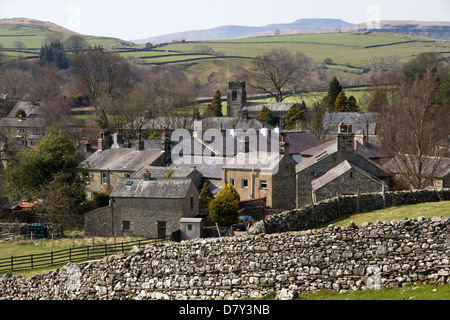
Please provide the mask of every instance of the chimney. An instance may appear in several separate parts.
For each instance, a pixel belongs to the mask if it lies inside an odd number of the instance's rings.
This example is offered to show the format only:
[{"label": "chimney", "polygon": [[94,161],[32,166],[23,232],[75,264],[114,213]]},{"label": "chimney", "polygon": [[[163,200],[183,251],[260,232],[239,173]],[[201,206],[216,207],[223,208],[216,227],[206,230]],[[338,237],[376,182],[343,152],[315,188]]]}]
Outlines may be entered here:
[{"label": "chimney", "polygon": [[102,130],[100,133],[100,138],[99,136],[97,150],[102,151],[106,149],[107,149],[107,142],[104,136],[104,134]]},{"label": "chimney", "polygon": [[350,124],[346,125],[341,121],[339,124],[338,128],[337,139],[337,144],[338,152],[354,152],[355,148],[354,149],[355,141],[355,136],[353,132],[352,131],[352,125]]},{"label": "chimney", "polygon": [[131,148],[131,144],[129,140],[127,139],[126,139],[123,145],[123,148]]},{"label": "chimney", "polygon": [[363,146],[367,146],[368,140],[368,133],[367,136],[364,130],[362,132],[362,136]]},{"label": "chimney", "polygon": [[143,175],[143,180],[146,181],[150,181],[151,177],[151,173],[147,170],[146,170]]},{"label": "chimney", "polygon": [[144,150],[144,142],[141,138],[141,133],[138,133],[138,138],[135,145],[135,149],[136,151],[140,151]]},{"label": "chimney", "polygon": [[247,137],[241,137],[240,141],[239,142],[238,149],[238,153],[242,154],[244,153],[248,153],[249,151],[249,141],[245,138]]},{"label": "chimney", "polygon": [[264,123],[262,127],[260,130],[260,134],[267,138],[268,136],[269,138],[269,129],[264,126]]},{"label": "chimney", "polygon": [[119,144],[118,143],[119,136],[119,132],[117,129],[115,134],[114,132],[113,139],[113,146],[112,144],[111,148],[120,148]]},{"label": "chimney", "polygon": [[193,113],[193,119],[196,120],[200,120],[200,113],[198,109],[196,108],[194,108]]},{"label": "chimney", "polygon": [[89,140],[90,139],[86,139],[84,145],[84,149],[86,153],[91,152],[91,144]]},{"label": "chimney", "polygon": [[289,143],[285,141],[285,137],[283,136],[281,136],[281,140],[279,146],[279,154],[282,155],[289,155]]},{"label": "chimney", "polygon": [[161,151],[165,153],[164,156],[164,164],[167,164],[171,159],[170,140],[168,137],[166,127],[164,127],[162,132],[161,141]]},{"label": "chimney", "polygon": [[247,109],[245,109],[240,112],[241,118],[241,119],[246,120],[248,119],[248,116],[249,114]]},{"label": "chimney", "polygon": [[279,135],[281,135],[281,129],[278,124],[277,122],[276,127],[274,130],[275,133]]},{"label": "chimney", "polygon": [[236,132],[235,127],[236,126],[232,125],[232,130],[231,128],[229,132],[230,134],[234,139],[236,136]]}]

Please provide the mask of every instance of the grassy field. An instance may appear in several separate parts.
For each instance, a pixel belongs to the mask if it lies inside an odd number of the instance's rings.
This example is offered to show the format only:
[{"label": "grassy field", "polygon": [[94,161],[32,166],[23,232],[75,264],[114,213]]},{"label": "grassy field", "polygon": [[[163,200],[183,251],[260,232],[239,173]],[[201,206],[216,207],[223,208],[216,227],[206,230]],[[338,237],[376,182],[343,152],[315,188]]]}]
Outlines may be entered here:
[{"label": "grassy field", "polygon": [[330,224],[342,227],[348,225],[352,220],[357,226],[367,221],[368,222],[374,223],[379,220],[382,221],[399,221],[405,218],[409,218],[410,219],[420,217],[431,218],[435,216],[441,216],[446,217],[450,216],[450,201],[443,201],[441,202],[434,202],[411,205],[407,206],[395,207],[364,213],[356,214],[348,216],[345,216],[341,218],[327,223],[320,227],[324,227]]}]

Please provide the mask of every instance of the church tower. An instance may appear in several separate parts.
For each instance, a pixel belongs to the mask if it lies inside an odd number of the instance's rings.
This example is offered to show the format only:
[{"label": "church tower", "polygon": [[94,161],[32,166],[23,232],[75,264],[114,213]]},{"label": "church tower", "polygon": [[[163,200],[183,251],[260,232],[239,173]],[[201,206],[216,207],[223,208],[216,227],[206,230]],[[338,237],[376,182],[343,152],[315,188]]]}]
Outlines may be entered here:
[{"label": "church tower", "polygon": [[245,82],[229,82],[228,86],[227,97],[227,117],[239,117],[239,112],[241,108],[246,102],[246,86]]}]

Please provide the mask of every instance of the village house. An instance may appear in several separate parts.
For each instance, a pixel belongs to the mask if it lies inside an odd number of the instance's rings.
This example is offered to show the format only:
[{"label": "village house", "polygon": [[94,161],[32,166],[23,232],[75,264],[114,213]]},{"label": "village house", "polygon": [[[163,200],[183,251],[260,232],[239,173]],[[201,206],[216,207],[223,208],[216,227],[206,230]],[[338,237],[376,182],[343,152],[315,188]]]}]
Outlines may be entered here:
[{"label": "village house", "polygon": [[[131,143],[127,140],[121,147],[118,143],[118,133],[114,134],[114,142],[110,149],[102,132],[97,144],[97,148],[82,164],[87,172],[85,179],[87,194],[87,198],[92,198],[97,193],[104,192],[109,193],[113,188],[117,180],[122,177],[127,178],[140,169],[146,166],[163,166],[167,164],[167,154],[171,152],[167,146],[168,142],[166,140],[162,141],[160,149],[145,149],[143,140],[138,136],[134,148],[131,148]],[[88,151],[90,142],[86,141]]]},{"label": "village house", "polygon": [[158,238],[167,238],[180,229],[180,220],[184,217],[196,217],[198,213],[198,191],[191,179],[153,179],[149,174],[145,173],[143,178],[130,178],[118,177],[110,196],[110,205],[85,213],[85,236],[124,236]]},{"label": "village house", "polygon": [[239,194],[241,200],[245,200],[257,198],[266,198],[266,206],[273,209],[291,209],[295,207],[295,167],[296,163],[289,154],[289,144],[282,140],[279,144],[279,151],[275,152],[272,149],[267,152],[249,150],[248,141],[242,139],[239,143],[239,152],[234,158],[222,167],[222,184],[225,185],[229,183],[233,185]]},{"label": "village house", "polygon": [[[450,158],[444,157],[422,157],[422,174],[421,178],[425,183],[424,188],[440,190],[444,188],[450,188]],[[413,157],[400,157],[397,155],[384,164],[383,168],[392,174],[394,177],[402,179],[405,175],[409,175],[414,172],[419,173],[417,163],[417,159]]]},{"label": "village house", "polygon": [[313,152],[309,158],[302,160],[296,167],[296,208],[338,195],[365,193],[366,192],[381,192],[388,189],[390,185],[390,174],[379,165],[366,157],[355,149],[355,135],[352,131],[352,125],[340,123],[336,139],[325,144],[318,146],[316,152]]}]

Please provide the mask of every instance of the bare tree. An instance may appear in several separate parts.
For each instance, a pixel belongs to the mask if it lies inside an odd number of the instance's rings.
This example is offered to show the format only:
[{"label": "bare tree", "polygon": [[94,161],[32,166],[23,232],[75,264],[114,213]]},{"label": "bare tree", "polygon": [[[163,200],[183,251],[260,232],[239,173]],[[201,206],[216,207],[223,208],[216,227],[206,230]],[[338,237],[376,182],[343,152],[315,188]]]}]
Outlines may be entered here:
[{"label": "bare tree", "polygon": [[263,55],[258,56],[253,60],[253,64],[249,78],[246,82],[257,91],[270,94],[278,102],[282,102],[284,99],[293,94],[295,90],[305,89],[313,64],[312,59],[301,53],[296,53],[294,56],[285,49],[275,49]]},{"label": "bare tree", "polygon": [[435,71],[429,70],[422,77],[418,77],[411,83],[406,81],[402,83],[397,93],[395,100],[382,107],[382,123],[379,134],[380,140],[385,150],[394,156],[391,162],[393,172],[399,173],[407,182],[411,188],[423,189],[430,184],[431,178],[438,168],[443,158],[443,150],[437,147],[437,142],[448,134],[449,108],[435,103],[439,75]]},{"label": "bare tree", "polygon": [[0,79],[0,88],[2,88],[14,99],[20,99],[28,92],[28,88],[30,83],[30,75],[28,71],[25,71],[18,68],[8,68],[1,74]]},{"label": "bare tree", "polygon": [[72,64],[75,70],[79,76],[83,85],[89,96],[95,108],[99,107],[99,103],[102,98],[109,98],[114,95],[121,94],[121,90],[128,87],[130,75],[130,71],[125,60],[116,53],[112,52],[105,52],[98,50],[90,50],[84,54],[79,54],[74,57]]}]

